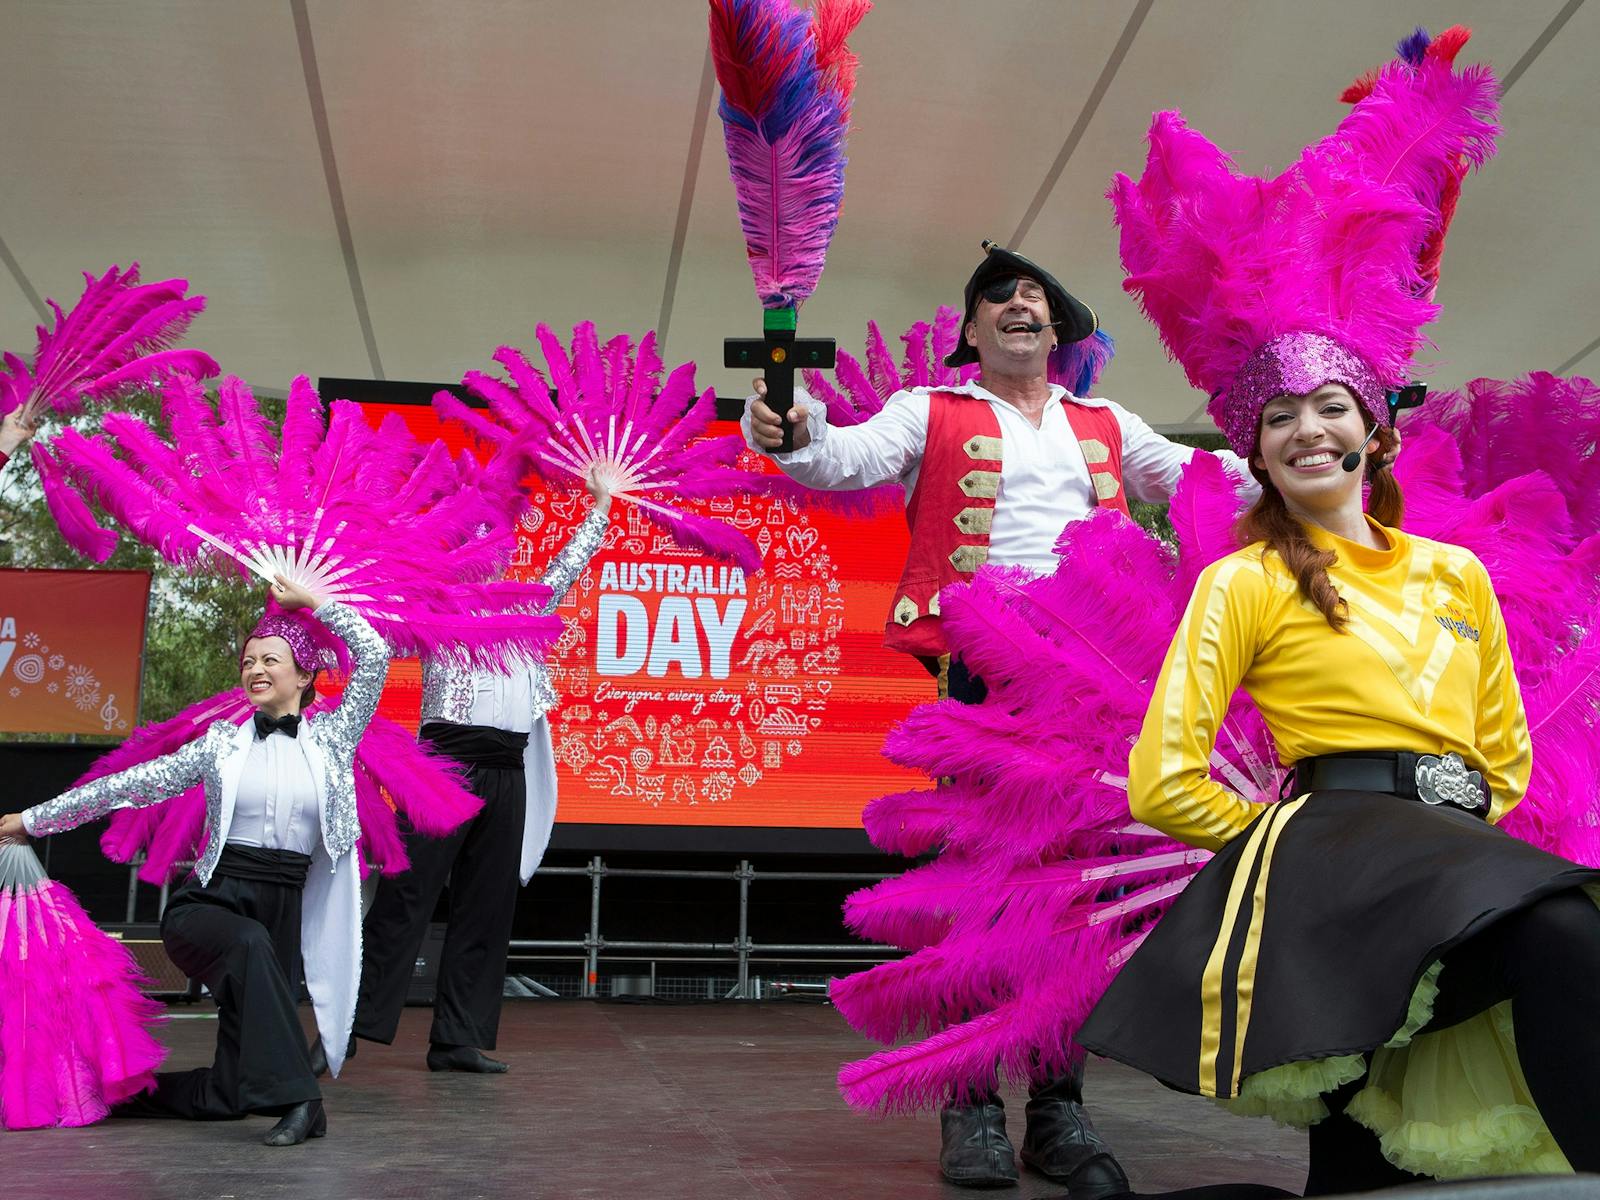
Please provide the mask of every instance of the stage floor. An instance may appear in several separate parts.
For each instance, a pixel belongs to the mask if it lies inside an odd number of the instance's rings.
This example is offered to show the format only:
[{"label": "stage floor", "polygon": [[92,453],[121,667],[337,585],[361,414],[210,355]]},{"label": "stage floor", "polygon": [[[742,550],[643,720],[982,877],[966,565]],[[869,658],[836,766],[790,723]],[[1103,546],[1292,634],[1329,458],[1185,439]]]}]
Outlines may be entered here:
[{"label": "stage floor", "polygon": [[[507,1197],[812,1200],[891,1197],[1060,1196],[1065,1189],[1025,1172],[1021,1189],[978,1194],[944,1184],[937,1173],[937,1116],[870,1121],[848,1110],[833,1087],[836,1066],[868,1049],[831,1008],[817,1003],[666,1005],[507,1000],[498,1050],[513,1072],[495,1077],[430,1074],[423,1063],[430,1010],[407,1009],[394,1047],[364,1043],[340,1079],[325,1088],[331,1133],[300,1148],[272,1150],[258,1144],[271,1124],[264,1117],[219,1124],[115,1119],[90,1128],[9,1134],[0,1139],[0,1174],[7,1197],[70,1200],[441,1198],[460,1200]],[[1117,1064],[1093,1060],[1086,1087],[1095,1120],[1141,1191],[1248,1179],[1297,1190],[1304,1179],[1304,1136],[1258,1120],[1237,1119],[1204,1100],[1178,1095]],[[216,1029],[208,1005],[178,1006],[164,1033],[175,1069],[209,1062]],[[1014,1140],[1021,1144],[1023,1098],[1007,1096]]]}]

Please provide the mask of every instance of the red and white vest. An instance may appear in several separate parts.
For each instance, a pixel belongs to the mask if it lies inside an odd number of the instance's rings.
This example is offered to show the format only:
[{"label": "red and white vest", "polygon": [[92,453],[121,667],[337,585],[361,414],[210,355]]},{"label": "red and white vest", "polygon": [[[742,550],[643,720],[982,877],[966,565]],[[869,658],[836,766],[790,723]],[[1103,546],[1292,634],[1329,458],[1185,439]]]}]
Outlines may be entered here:
[{"label": "red and white vest", "polygon": [[[939,593],[947,585],[970,577],[986,561],[1002,467],[1003,443],[998,416],[985,400],[960,393],[931,392],[926,444],[916,485],[905,510],[911,535],[909,552],[886,627],[885,646],[921,657],[933,658],[948,652],[940,620]],[[1084,405],[1064,396],[1061,402],[1088,466],[1098,503],[1129,513],[1122,481],[1122,434],[1112,408]]]}]

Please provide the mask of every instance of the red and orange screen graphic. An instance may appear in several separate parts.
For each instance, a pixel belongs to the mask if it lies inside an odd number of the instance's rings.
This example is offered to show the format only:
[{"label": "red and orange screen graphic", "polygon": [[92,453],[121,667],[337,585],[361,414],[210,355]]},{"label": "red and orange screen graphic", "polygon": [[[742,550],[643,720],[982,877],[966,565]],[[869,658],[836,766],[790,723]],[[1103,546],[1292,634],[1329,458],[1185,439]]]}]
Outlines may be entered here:
[{"label": "red and orange screen graphic", "polygon": [[[834,828],[858,828],[863,806],[877,796],[915,786],[925,778],[890,764],[880,753],[885,733],[913,707],[933,698],[934,682],[914,659],[882,648],[883,626],[907,547],[904,519],[897,511],[863,519],[759,496],[693,503],[743,529],[761,549],[764,569],[748,578],[738,568],[681,548],[624,501],[614,503],[606,542],[558,608],[568,627],[549,659],[562,704],[550,719],[560,779],[559,820],[569,823]],[[515,577],[536,581],[589,509],[587,495],[533,493],[511,569]],[[415,728],[420,704],[420,667],[414,660],[394,662],[380,712]],[[429,408],[363,404],[374,424],[392,410],[422,438],[466,444],[457,426],[440,424]],[[719,423],[713,433],[737,432],[737,425]]]}]

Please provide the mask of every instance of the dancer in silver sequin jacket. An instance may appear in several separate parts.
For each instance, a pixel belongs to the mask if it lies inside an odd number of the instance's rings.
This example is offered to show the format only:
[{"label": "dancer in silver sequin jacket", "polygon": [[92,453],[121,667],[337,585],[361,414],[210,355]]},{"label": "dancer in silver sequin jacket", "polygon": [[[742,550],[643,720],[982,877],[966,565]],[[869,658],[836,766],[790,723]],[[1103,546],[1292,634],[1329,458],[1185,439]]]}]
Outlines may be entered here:
[{"label": "dancer in silver sequin jacket", "polygon": [[[353,762],[358,743],[376,710],[387,675],[389,655],[385,641],[355,609],[330,601],[314,609],[315,617],[350,648],[352,668],[338,707],[302,721],[298,737],[311,768],[320,806],[320,835],[306,876],[300,929],[305,978],[325,1046],[336,1048],[332,1064],[336,1074],[353,1021],[361,960],[361,907],[354,846],[359,835]],[[194,871],[201,886],[208,885],[228,839],[247,755],[257,735],[253,725],[218,720],[200,737],[172,753],[68,791],[21,814],[22,828],[32,836],[66,831],[119,809],[160,803],[203,781],[206,799],[205,850]]]}]

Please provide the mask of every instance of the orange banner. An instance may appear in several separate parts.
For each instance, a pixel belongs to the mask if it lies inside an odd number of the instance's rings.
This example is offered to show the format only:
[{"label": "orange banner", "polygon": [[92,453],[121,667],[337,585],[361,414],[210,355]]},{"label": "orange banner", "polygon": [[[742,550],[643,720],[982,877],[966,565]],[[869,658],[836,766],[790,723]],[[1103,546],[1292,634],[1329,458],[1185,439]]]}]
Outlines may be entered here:
[{"label": "orange banner", "polygon": [[0,732],[128,734],[137,719],[150,581],[149,572],[118,570],[32,570],[0,568]]}]

